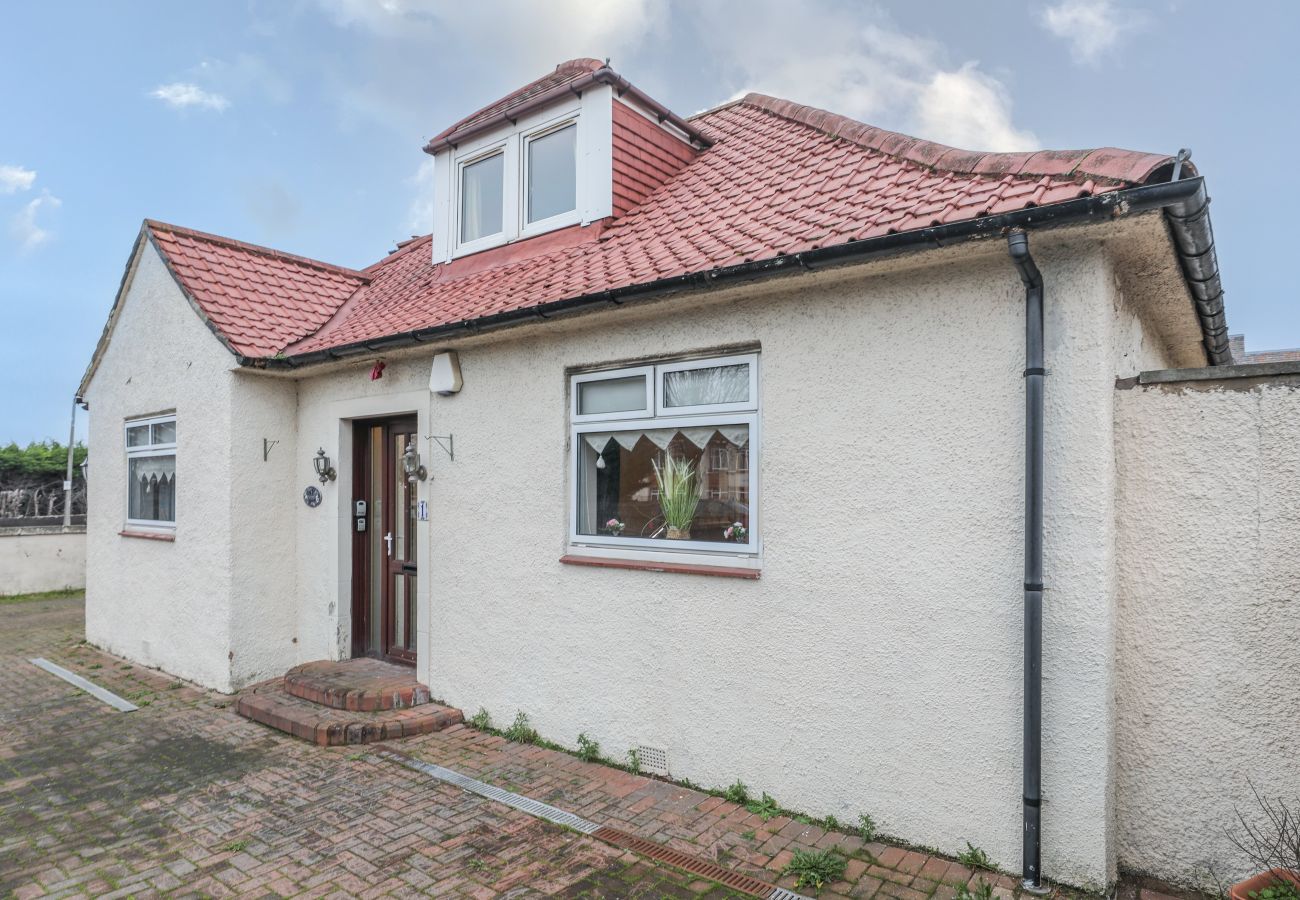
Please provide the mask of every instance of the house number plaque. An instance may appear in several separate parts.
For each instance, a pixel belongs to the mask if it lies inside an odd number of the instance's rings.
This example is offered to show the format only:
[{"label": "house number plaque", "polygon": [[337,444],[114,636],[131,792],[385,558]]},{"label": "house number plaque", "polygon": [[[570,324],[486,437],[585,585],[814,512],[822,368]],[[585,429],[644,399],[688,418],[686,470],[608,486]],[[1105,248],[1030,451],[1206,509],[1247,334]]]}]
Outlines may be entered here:
[{"label": "house number plaque", "polygon": [[303,493],[303,499],[306,505],[313,508],[319,506],[322,500],[322,495],[320,490],[315,486],[308,486]]}]

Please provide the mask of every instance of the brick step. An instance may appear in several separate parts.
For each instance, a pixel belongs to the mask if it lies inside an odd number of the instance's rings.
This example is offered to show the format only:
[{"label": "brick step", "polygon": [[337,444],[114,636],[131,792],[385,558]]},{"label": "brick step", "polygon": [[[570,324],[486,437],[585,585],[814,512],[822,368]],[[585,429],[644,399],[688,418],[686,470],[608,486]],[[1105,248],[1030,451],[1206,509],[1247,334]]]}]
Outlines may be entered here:
[{"label": "brick step", "polygon": [[415,680],[414,670],[410,667],[370,658],[357,658],[341,661],[314,661],[296,666],[288,671],[283,679],[285,688],[290,695],[335,709],[364,712],[409,708],[430,702],[429,688]]},{"label": "brick step", "polygon": [[336,746],[371,743],[438,731],[464,721],[460,710],[426,702],[411,708],[390,710],[358,711],[336,709],[287,693],[283,679],[278,678],[249,688],[239,695],[235,712],[244,717],[321,746]]}]

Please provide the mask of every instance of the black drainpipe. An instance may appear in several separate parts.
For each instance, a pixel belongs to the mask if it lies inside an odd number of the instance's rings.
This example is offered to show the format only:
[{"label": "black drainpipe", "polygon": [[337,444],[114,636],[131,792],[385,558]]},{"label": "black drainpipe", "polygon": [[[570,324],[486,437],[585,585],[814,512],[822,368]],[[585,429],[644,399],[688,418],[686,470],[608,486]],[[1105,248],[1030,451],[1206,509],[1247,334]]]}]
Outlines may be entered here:
[{"label": "black drainpipe", "polygon": [[1030,253],[1027,232],[1017,231],[1008,235],[1009,253],[1025,286],[1026,308],[1026,345],[1025,492],[1023,758],[1023,889],[1033,892],[1042,892],[1040,859],[1041,841],[1041,668],[1042,646],[1043,546],[1044,392],[1044,289],[1042,276]]}]

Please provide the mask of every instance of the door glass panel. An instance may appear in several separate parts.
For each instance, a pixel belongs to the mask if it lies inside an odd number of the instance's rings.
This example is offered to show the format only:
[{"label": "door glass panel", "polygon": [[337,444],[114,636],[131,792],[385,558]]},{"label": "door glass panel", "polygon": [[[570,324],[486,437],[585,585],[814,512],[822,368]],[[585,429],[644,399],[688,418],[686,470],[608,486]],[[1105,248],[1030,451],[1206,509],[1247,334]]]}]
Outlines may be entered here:
[{"label": "door glass panel", "polygon": [[406,584],[407,579],[405,574],[398,572],[393,577],[393,607],[394,611],[393,628],[393,646],[404,648],[408,645],[408,626]]},{"label": "door glass panel", "polygon": [[387,568],[383,507],[383,427],[375,426],[370,429],[370,487],[369,532],[370,567],[368,611],[368,652],[378,652],[382,650],[381,636],[383,579]]},{"label": "door glass panel", "polygon": [[415,634],[417,627],[415,616],[416,575],[410,574],[406,578],[407,590],[406,596],[407,600],[407,632],[405,646],[409,651],[415,652]]}]

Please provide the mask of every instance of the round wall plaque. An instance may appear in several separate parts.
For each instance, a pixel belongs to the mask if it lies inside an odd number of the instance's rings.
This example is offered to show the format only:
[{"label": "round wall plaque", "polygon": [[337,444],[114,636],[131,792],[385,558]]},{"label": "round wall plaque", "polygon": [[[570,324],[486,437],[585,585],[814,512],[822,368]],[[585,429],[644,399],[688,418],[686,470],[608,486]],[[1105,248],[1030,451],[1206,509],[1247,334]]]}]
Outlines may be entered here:
[{"label": "round wall plaque", "polygon": [[303,498],[306,505],[313,508],[319,506],[322,500],[322,496],[321,491],[314,485],[306,488],[303,494]]}]

